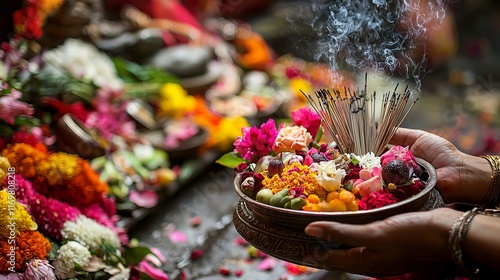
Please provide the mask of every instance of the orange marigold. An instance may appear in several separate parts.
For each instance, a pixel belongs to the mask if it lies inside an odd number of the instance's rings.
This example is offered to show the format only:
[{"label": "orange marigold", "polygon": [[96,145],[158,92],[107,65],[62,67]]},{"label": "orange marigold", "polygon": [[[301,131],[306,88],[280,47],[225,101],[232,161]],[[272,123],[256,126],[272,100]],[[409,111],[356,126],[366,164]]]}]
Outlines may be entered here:
[{"label": "orange marigold", "polygon": [[28,144],[22,143],[17,143],[5,148],[2,152],[2,156],[6,157],[12,166],[15,167],[16,173],[21,175],[27,179],[32,179],[36,177],[39,164],[48,157],[48,154],[43,152]]},{"label": "orange marigold", "polygon": [[274,194],[285,188],[291,189],[300,187],[304,189],[304,194],[307,196],[314,194],[321,198],[325,198],[328,192],[317,182],[316,177],[316,172],[310,170],[309,166],[305,165],[296,162],[285,167],[279,177],[277,174],[270,178],[264,170],[261,174],[265,177],[262,182],[264,188],[271,189]]},{"label": "orange marigold", "polygon": [[43,194],[49,197],[60,200],[67,203],[72,206],[79,208],[95,203],[99,201],[103,193],[107,193],[109,190],[108,185],[100,180],[98,174],[94,171],[86,160],[78,159],[79,173],[69,180],[61,181],[54,185],[47,184],[47,181],[38,181],[35,184],[38,191]]},{"label": "orange marigold", "polygon": [[9,240],[0,240],[0,273],[9,273],[9,267],[11,267],[11,261],[15,262],[14,269],[19,272],[24,270],[28,262],[33,259],[38,259],[45,260],[51,250],[51,244],[39,231],[23,231],[15,240],[15,244],[9,244]]}]

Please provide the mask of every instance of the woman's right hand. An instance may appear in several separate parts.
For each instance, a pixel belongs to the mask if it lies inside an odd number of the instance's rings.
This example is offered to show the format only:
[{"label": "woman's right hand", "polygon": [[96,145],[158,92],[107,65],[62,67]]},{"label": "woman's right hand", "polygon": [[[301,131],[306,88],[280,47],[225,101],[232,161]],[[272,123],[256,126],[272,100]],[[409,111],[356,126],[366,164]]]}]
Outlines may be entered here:
[{"label": "woman's right hand", "polygon": [[427,161],[436,168],[438,180],[436,186],[446,203],[460,202],[465,203],[478,204],[482,203],[489,187],[492,173],[492,169],[487,160],[480,157],[469,155],[460,151],[449,141],[441,137],[431,133],[420,130],[416,130],[403,128],[398,128],[390,143],[394,145],[409,146],[414,155]]}]

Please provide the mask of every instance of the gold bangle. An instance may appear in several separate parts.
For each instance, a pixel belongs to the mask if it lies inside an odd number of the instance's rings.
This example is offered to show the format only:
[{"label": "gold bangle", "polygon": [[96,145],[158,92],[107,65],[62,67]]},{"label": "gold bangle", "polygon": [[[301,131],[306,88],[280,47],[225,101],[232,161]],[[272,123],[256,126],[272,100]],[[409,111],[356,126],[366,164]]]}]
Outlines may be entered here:
[{"label": "gold bangle", "polygon": [[491,279],[491,270],[474,266],[467,265],[464,260],[464,251],[465,239],[473,220],[476,215],[482,215],[491,216],[499,218],[500,216],[500,209],[481,209],[477,207],[464,213],[456,219],[449,231],[448,242],[453,262],[459,270],[462,276],[464,276],[471,280],[480,279]]},{"label": "gold bangle", "polygon": [[499,206],[500,198],[500,156],[486,155],[481,158],[487,159],[492,169],[492,173],[491,178],[490,185],[486,194],[483,200],[483,208],[495,208]]}]

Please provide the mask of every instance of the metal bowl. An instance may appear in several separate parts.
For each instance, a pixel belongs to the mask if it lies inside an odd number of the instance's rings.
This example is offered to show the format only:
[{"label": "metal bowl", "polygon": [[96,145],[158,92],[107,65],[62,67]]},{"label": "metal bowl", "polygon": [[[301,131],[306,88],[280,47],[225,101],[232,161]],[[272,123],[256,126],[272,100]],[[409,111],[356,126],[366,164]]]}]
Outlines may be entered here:
[{"label": "metal bowl", "polygon": [[277,258],[298,264],[323,269],[330,269],[317,263],[314,258],[305,258],[304,256],[313,254],[319,250],[329,248],[339,248],[343,244],[332,244],[304,234],[305,226],[314,221],[333,221],[354,224],[363,224],[384,219],[397,214],[415,211],[425,211],[444,206],[444,203],[435,186],[437,179],[436,171],[431,164],[421,159],[416,159],[422,170],[420,178],[427,186],[418,194],[405,200],[389,205],[374,209],[343,212],[313,212],[280,208],[258,202],[244,194],[240,188],[240,176],[236,176],[234,182],[235,191],[241,198],[234,211],[233,222],[238,233],[252,245],[266,253]]}]

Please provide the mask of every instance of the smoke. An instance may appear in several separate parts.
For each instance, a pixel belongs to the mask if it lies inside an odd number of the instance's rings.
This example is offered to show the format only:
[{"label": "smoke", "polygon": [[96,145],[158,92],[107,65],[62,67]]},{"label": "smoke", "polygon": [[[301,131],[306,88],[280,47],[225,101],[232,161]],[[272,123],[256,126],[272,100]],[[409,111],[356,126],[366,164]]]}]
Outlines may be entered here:
[{"label": "smoke", "polygon": [[446,9],[446,0],[400,0],[396,1],[386,0],[316,0],[310,6],[312,17],[309,23],[319,38],[315,43],[315,60],[326,62],[330,65],[332,70],[340,70],[358,73],[368,71],[387,72],[391,75],[397,75],[405,79],[415,79],[416,87],[420,89],[421,79],[428,69],[426,69],[425,45],[429,29],[439,25],[444,18]]}]

